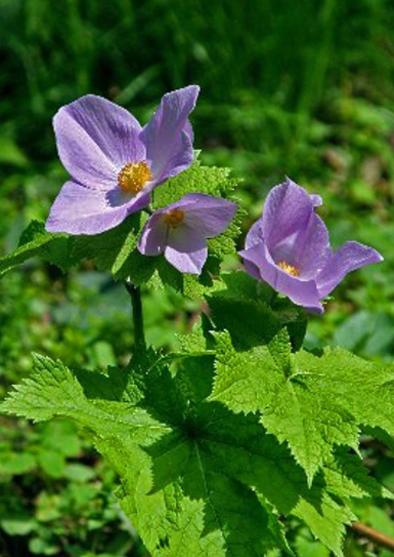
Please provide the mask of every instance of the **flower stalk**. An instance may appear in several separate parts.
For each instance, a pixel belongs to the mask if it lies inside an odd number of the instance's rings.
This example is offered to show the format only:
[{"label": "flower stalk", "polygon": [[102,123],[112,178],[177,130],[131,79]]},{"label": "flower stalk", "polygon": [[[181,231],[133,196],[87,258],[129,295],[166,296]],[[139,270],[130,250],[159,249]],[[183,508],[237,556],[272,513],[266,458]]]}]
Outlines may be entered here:
[{"label": "flower stalk", "polygon": [[133,285],[130,281],[126,280],[125,282],[125,286],[130,296],[132,305],[133,322],[134,328],[134,357],[138,355],[143,354],[146,350],[146,345],[144,329],[142,306],[141,296],[141,292],[140,288]]}]

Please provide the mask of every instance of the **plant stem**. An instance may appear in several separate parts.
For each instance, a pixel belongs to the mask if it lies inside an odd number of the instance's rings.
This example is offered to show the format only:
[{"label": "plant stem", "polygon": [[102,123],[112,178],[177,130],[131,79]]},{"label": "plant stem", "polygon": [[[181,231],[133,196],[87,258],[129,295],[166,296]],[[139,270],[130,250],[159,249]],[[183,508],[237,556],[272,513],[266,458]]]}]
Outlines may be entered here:
[{"label": "plant stem", "polygon": [[125,286],[130,295],[132,304],[133,321],[134,327],[134,340],[135,346],[134,355],[144,353],[146,350],[146,344],[144,330],[142,307],[140,287],[136,287],[130,282],[126,280],[125,282]]},{"label": "plant stem", "polygon": [[352,529],[358,534],[370,540],[378,545],[382,546],[394,552],[394,539],[362,523],[358,522],[354,522],[352,525]]}]

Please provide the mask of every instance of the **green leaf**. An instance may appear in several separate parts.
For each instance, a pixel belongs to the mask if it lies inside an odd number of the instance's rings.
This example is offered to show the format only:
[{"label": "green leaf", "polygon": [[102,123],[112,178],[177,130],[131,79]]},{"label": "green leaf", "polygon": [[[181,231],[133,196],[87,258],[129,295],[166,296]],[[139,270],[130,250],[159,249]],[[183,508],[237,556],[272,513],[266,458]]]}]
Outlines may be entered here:
[{"label": "green leaf", "polygon": [[280,335],[270,343],[269,347],[258,347],[246,352],[238,352],[233,348],[229,334],[218,334],[218,356],[215,381],[212,399],[223,402],[235,412],[259,412],[261,423],[281,442],[286,441],[296,459],[306,471],[310,482],[320,467],[331,459],[334,445],[342,445],[357,448],[360,426],[367,425],[381,428],[390,434],[394,434],[394,407],[392,403],[394,383],[393,367],[369,363],[340,349],[328,350],[320,358],[303,351],[292,355],[287,334],[283,330]]},{"label": "green leaf", "polygon": [[144,258],[136,249],[138,240],[143,224],[146,220],[146,215],[139,213],[131,215],[117,227],[97,235],[81,236],[76,237],[73,255],[76,260],[81,260],[85,258],[92,259],[99,270],[109,270],[118,279],[123,279],[133,274],[133,267],[145,263],[150,263],[152,258]]},{"label": "green leaf", "polygon": [[183,172],[170,179],[161,186],[155,189],[153,193],[153,205],[155,209],[162,208],[177,201],[186,194],[191,193],[200,193],[227,198],[231,198],[236,189],[238,182],[235,178],[230,178],[230,169],[226,168],[209,167],[201,165],[200,161],[195,161],[193,165]]},{"label": "green leaf", "polygon": [[32,221],[26,230],[22,234],[18,248],[12,253],[0,259],[0,276],[16,266],[33,257],[38,256],[66,271],[84,259],[91,259],[99,270],[109,270],[116,279],[123,279],[130,276],[137,285],[149,279],[155,270],[155,258],[145,257],[140,254],[136,248],[139,236],[147,216],[141,213],[130,215],[122,224],[115,228],[98,235],[92,235],[70,236],[66,234],[53,234],[46,232],[44,223]]},{"label": "green leaf", "polygon": [[[267,347],[256,347],[244,352],[237,352],[233,347],[230,335],[226,333],[217,333],[215,336],[217,343],[216,375],[211,400],[217,400],[224,403],[235,412],[254,412],[267,406],[279,388],[283,383],[283,379],[275,361]],[[258,387],[264,383],[264,390]]]},{"label": "green leaf", "polygon": [[13,536],[24,536],[35,530],[37,526],[37,522],[33,519],[32,519],[30,514],[25,514],[22,512],[20,513],[12,514],[4,518],[0,517],[0,526],[8,535]]},{"label": "green leaf", "polygon": [[268,343],[279,331],[283,326],[287,327],[294,349],[299,349],[304,338],[306,327],[306,319],[303,309],[295,306],[287,300],[281,299],[272,304],[272,300],[275,294],[268,286],[254,279],[243,272],[234,272],[230,273],[222,273],[223,288],[217,287],[213,293],[206,296],[212,314],[211,319],[219,330],[226,330],[230,333],[233,344],[238,349],[243,350]]},{"label": "green leaf", "polygon": [[200,316],[198,321],[194,325],[192,331],[186,334],[182,334],[176,335],[183,351],[188,353],[201,352],[213,347],[214,343],[213,337],[211,333],[212,325],[208,317],[203,312]]},{"label": "green leaf", "polygon": [[45,491],[42,491],[37,498],[36,503],[36,512],[35,514],[38,521],[43,522],[50,522],[57,519],[62,516],[62,499],[60,495],[56,494],[50,494]]},{"label": "green leaf", "polygon": [[71,418],[87,430],[103,428],[108,431],[120,430],[136,420],[146,420],[149,424],[149,418],[145,412],[128,413],[127,408],[132,407],[132,403],[98,399],[94,398],[100,387],[96,389],[95,384],[91,385],[91,390],[85,394],[83,382],[79,382],[76,375],[60,362],[54,362],[46,357],[36,355],[34,359],[35,374],[18,385],[5,401],[0,406],[1,410],[6,413],[25,417],[36,421],[45,421],[57,416]]},{"label": "green leaf", "polygon": [[56,265],[64,271],[70,268],[74,263],[71,257],[72,238],[62,234],[51,234],[45,231],[44,223],[36,221],[32,221],[25,231],[22,234],[18,248],[8,255],[4,257],[0,258],[0,276],[31,258],[37,256],[41,256],[44,260]]},{"label": "green leaf", "polygon": [[15,141],[11,138],[4,135],[4,131],[2,129],[2,135],[0,138],[0,164],[4,164],[11,165],[18,167],[24,167],[28,165],[28,160],[24,153],[20,149]]},{"label": "green leaf", "polygon": [[70,463],[72,464],[67,464],[65,469],[64,476],[74,482],[85,483],[94,478],[96,473],[94,468],[86,465],[75,463]]},{"label": "green leaf", "polygon": [[216,277],[220,270],[219,265],[219,260],[209,257],[200,275],[185,274],[181,273],[166,261],[163,255],[156,258],[156,271],[152,278],[147,285],[152,288],[161,288],[168,286],[175,290],[192,299],[202,298],[207,293],[212,292],[221,287],[221,283],[220,279]]},{"label": "green leaf", "polygon": [[326,463],[323,470],[324,477],[329,490],[332,495],[337,495],[341,497],[355,498],[359,499],[367,497],[375,497],[393,499],[394,495],[389,491],[378,483],[376,479],[368,474],[368,470],[363,464],[362,458],[356,454],[350,454],[342,447],[336,449]]},{"label": "green leaf", "polygon": [[[221,403],[203,398],[211,392],[213,369],[212,354],[195,355],[184,353],[172,372],[164,365],[169,356],[159,356],[151,351],[140,361],[134,363],[122,372],[113,370],[107,376],[89,372],[71,371],[62,364],[43,357],[35,357],[35,370],[31,378],[21,383],[1,406],[2,411],[38,420],[45,420],[57,416],[73,419],[89,435],[100,452],[107,457],[119,475],[122,485],[118,493],[123,509],[135,525],[152,555],[171,557],[186,554],[217,557],[232,555],[247,557],[264,556],[270,548],[287,548],[281,516],[295,516],[301,519],[321,541],[337,555],[342,555],[341,544],[345,525],[355,518],[345,504],[350,495],[359,496],[359,492],[349,482],[355,483],[353,466],[343,463],[343,474],[350,475],[347,484],[339,484],[334,466],[317,476],[311,487],[303,470],[295,461],[287,447],[266,431],[256,415],[234,414]],[[259,360],[280,379],[280,372],[274,369],[293,357],[283,346],[274,357],[269,352],[279,347],[277,342],[267,347],[255,347],[248,367],[257,368]],[[232,350],[230,367],[237,363],[229,336],[223,334],[218,337],[223,344],[222,352],[228,354]],[[261,381],[254,400],[259,401],[258,391],[265,391],[266,384]],[[251,370],[244,364],[245,376]],[[193,384],[194,374],[200,375]],[[240,407],[247,402],[238,400]],[[249,379],[251,385],[257,377]]]},{"label": "green leaf", "polygon": [[295,539],[295,546],[297,553],[300,557],[330,557],[330,553],[327,548],[317,541],[312,539],[312,537],[306,529],[302,529]]},{"label": "green leaf", "polygon": [[64,476],[66,463],[63,455],[56,451],[42,448],[38,454],[38,461],[40,465],[43,470],[49,477],[56,478],[60,478]]},{"label": "green leaf", "polygon": [[0,452],[0,475],[15,475],[24,474],[31,471],[35,469],[37,465],[36,459],[32,454],[28,453],[20,453],[20,454],[5,450]]},{"label": "green leaf", "polygon": [[81,449],[81,444],[75,425],[69,421],[57,421],[47,423],[41,432],[41,442],[43,447],[56,451],[65,457],[76,457],[79,453]]}]

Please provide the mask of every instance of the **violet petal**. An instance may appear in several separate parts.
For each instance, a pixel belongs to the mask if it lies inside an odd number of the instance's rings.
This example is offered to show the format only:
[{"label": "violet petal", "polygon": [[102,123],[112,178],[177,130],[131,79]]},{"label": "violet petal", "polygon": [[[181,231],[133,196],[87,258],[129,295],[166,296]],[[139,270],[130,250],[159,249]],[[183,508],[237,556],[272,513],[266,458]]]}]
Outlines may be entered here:
[{"label": "violet petal", "polygon": [[262,218],[262,228],[264,239],[270,252],[276,246],[305,228],[309,220],[313,207],[313,202],[308,192],[289,179],[285,182],[273,188],[268,195],[266,201]]},{"label": "violet petal", "polygon": [[195,274],[200,274],[208,255],[208,251],[206,246],[189,252],[182,252],[177,250],[170,246],[167,246],[165,250],[165,257],[169,263],[182,273]]},{"label": "violet petal", "polygon": [[329,234],[327,229],[322,219],[312,211],[309,220],[304,228],[292,237],[288,238],[281,244],[276,246],[271,252],[275,262],[284,261],[295,266],[298,269],[303,280],[316,277],[316,275],[325,265],[330,253]]},{"label": "violet petal", "polygon": [[323,205],[323,200],[321,196],[317,194],[310,194],[310,198],[314,207],[318,207],[322,205]]},{"label": "violet petal", "polygon": [[138,243],[138,250],[143,254],[149,256],[156,256],[162,253],[166,246],[168,232],[168,228],[163,219],[163,211],[156,211],[149,219],[145,225]]},{"label": "violet petal", "polygon": [[245,241],[245,248],[248,249],[264,241],[263,224],[263,219],[261,216],[252,226],[248,232]]},{"label": "violet petal", "polygon": [[[247,259],[244,258],[243,264],[246,272],[252,277],[257,279],[258,280],[262,280],[262,279],[258,266],[253,263]],[[242,256],[245,252],[246,250],[245,251],[241,251],[238,253]]]},{"label": "violet petal", "polygon": [[194,108],[200,90],[198,86],[189,86],[184,88],[165,94],[155,114],[141,132],[140,137],[146,148],[146,156],[151,168],[155,183],[160,183],[186,169],[194,160],[191,128],[187,118]]},{"label": "violet petal", "polygon": [[240,252],[240,254],[245,260],[253,265],[255,269],[259,269],[260,278],[268,283],[274,289],[288,296],[294,303],[305,307],[317,309],[319,311],[323,311],[315,281],[311,280],[304,281],[297,277],[292,276],[276,266],[270,255],[265,242],[263,242]]},{"label": "violet petal", "polygon": [[181,272],[193,274],[200,274],[208,255],[206,240],[198,231],[190,227],[186,224],[182,224],[177,229],[169,229],[167,239],[167,246],[164,253],[166,260]]},{"label": "violet petal", "polygon": [[382,261],[383,257],[374,249],[354,241],[348,241],[340,246],[336,253],[331,251],[330,256],[323,270],[318,274],[317,279],[318,288],[320,297],[324,297],[331,293],[332,291],[349,272],[370,264]]},{"label": "violet petal", "polygon": [[131,162],[139,162],[145,158],[145,148],[139,137],[141,127],[135,118],[126,110],[103,98],[93,95],[87,95],[61,108],[55,116],[53,121],[59,155],[63,164],[74,180],[94,189],[111,189],[117,182],[117,176],[122,167]]},{"label": "violet petal", "polygon": [[178,228],[174,229],[169,228],[167,239],[167,244],[178,251],[183,252],[190,252],[198,250],[206,246],[206,241],[199,231],[194,229],[187,225],[188,224],[182,223]]},{"label": "violet petal", "polygon": [[237,204],[231,201],[205,194],[187,194],[180,200],[169,207],[174,208],[179,208],[185,211],[185,224],[197,231],[205,238],[215,237],[220,234],[227,228],[233,217],[237,209]]},{"label": "violet petal", "polygon": [[46,225],[46,230],[50,232],[64,232],[76,235],[84,234],[89,235],[98,234],[117,226],[131,213],[141,209],[149,204],[150,198],[148,193],[142,192],[127,202],[123,200],[124,194],[117,186],[112,190],[106,192],[101,190],[91,189],[69,180],[63,186],[53,204]]}]

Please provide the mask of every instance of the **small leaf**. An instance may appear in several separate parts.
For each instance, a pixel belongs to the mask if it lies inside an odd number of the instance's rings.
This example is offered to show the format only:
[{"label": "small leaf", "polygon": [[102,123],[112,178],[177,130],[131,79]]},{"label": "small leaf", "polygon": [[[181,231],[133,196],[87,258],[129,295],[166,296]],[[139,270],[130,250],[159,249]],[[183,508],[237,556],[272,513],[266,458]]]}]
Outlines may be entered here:
[{"label": "small leaf", "polygon": [[6,164],[18,167],[24,167],[28,164],[28,160],[25,155],[20,149],[14,140],[9,137],[6,137],[3,131],[0,140],[0,164]]},{"label": "small leaf", "polygon": [[142,213],[137,213],[131,215],[118,226],[110,230],[97,235],[81,236],[76,237],[75,244],[73,251],[73,257],[77,260],[81,260],[85,258],[92,259],[99,270],[109,270],[118,279],[123,279],[129,276],[131,272],[130,263],[127,264],[128,259],[132,256],[135,251],[142,225]]},{"label": "small leaf", "polygon": [[49,477],[56,478],[60,478],[64,476],[65,468],[65,460],[63,455],[58,452],[51,450],[42,449],[38,454],[38,461],[40,465],[43,470]]},{"label": "small leaf", "polygon": [[223,288],[217,287],[213,293],[207,293],[206,298],[212,313],[212,320],[219,330],[226,330],[230,333],[233,344],[239,351],[269,343],[280,330],[285,326],[288,330],[294,350],[300,349],[305,334],[306,326],[306,320],[304,310],[295,306],[287,300],[281,300],[273,306],[271,306],[273,291],[264,284],[250,277],[243,272],[233,272],[231,273],[222,273]]},{"label": "small leaf", "polygon": [[28,227],[23,233],[18,247],[14,252],[4,257],[0,258],[0,276],[31,258],[36,256],[40,256],[45,260],[56,265],[64,271],[71,267],[74,262],[70,256],[71,250],[72,239],[63,234],[51,234],[45,231],[44,223],[36,221],[32,221]]},{"label": "small leaf", "polygon": [[37,526],[37,524],[35,520],[31,518],[30,514],[19,513],[14,515],[10,515],[6,518],[0,518],[0,524],[2,529],[10,536],[24,536],[35,530]]},{"label": "small leaf", "polygon": [[36,458],[32,454],[28,453],[17,453],[5,451],[0,451],[0,475],[17,475],[24,474],[31,471],[35,469],[37,465]]},{"label": "small leaf", "polygon": [[200,193],[227,198],[231,198],[239,182],[234,178],[230,178],[230,170],[227,168],[222,168],[202,166],[200,161],[196,161],[193,165],[186,170],[175,177],[170,179],[161,186],[155,189],[153,193],[153,204],[155,209],[162,208],[177,201],[186,194],[191,193]]}]

